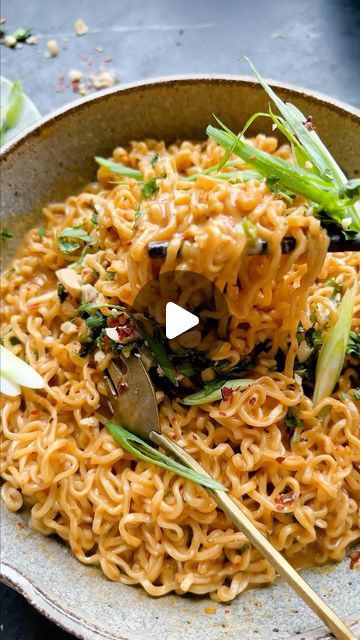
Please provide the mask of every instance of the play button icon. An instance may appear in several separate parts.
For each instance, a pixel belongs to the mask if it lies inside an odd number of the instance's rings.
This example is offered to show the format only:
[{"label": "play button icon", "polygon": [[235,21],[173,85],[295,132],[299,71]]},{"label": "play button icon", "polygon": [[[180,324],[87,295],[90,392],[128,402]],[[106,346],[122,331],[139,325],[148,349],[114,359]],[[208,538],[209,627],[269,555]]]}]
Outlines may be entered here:
[{"label": "play button icon", "polygon": [[165,326],[166,336],[168,339],[172,339],[184,333],[195,326],[199,323],[199,318],[195,315],[172,302],[168,302],[166,305],[166,319]]}]

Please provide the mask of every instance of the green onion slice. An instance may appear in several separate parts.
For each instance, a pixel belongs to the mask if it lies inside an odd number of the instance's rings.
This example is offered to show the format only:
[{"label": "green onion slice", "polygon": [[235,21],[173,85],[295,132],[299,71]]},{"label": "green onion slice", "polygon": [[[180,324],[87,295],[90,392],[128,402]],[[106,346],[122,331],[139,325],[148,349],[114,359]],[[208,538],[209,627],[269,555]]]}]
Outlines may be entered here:
[{"label": "green onion slice", "polygon": [[113,173],[122,175],[131,178],[133,178],[138,181],[142,181],[143,179],[142,173],[138,170],[126,166],[111,160],[106,159],[102,157],[96,156],[94,159],[99,165]]},{"label": "green onion slice", "polygon": [[254,382],[254,379],[249,379],[243,378],[244,379],[217,380],[207,385],[201,390],[182,399],[180,403],[191,406],[210,403],[218,401],[222,399],[222,389],[225,388],[233,389],[245,388]]},{"label": "green onion slice", "polygon": [[357,287],[356,285],[351,289],[347,290],[338,308],[338,319],[328,332],[324,340],[317,363],[315,377],[315,387],[313,397],[313,403],[315,406],[320,403],[323,398],[330,396],[337,382],[342,369],[349,340],[350,330]]},{"label": "green onion slice", "polygon": [[144,461],[155,465],[170,471],[187,479],[195,483],[214,490],[228,491],[226,487],[212,478],[192,470],[168,456],[164,454],[134,434],[126,430],[123,426],[110,422],[105,425],[111,433],[114,439],[125,449],[136,457]]}]

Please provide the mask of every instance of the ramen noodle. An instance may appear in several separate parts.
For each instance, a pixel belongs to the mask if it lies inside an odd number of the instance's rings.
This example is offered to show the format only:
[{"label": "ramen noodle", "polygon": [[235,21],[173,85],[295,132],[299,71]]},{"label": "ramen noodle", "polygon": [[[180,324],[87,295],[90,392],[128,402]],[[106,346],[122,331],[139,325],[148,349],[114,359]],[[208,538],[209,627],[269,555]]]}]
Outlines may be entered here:
[{"label": "ramen noodle", "polygon": [[[197,328],[170,342],[173,352],[190,349],[215,361],[227,360],[232,367],[258,350],[256,360],[246,375],[255,381],[248,388],[235,390],[218,402],[188,407],[158,386],[157,395],[162,431],[190,453],[215,478],[226,486],[235,502],[242,505],[257,527],[296,567],[342,560],[348,546],[360,537],[360,442],[359,401],[349,389],[359,386],[359,370],[350,354],[333,395],[314,406],[311,400],[311,380],[305,380],[316,336],[336,321],[340,296],[359,280],[360,255],[353,253],[327,254],[328,238],[306,200],[272,192],[264,180],[235,181],[203,174],[220,160],[224,151],[213,142],[195,143],[184,141],[166,147],[164,143],[145,141],[114,150],[113,160],[140,170],[153,192],[142,198],[140,183],[100,167],[97,182],[88,185],[78,194],[44,208],[44,228],[30,230],[2,280],[2,343],[33,366],[47,382],[44,390],[24,389],[21,397],[2,397],[2,440],[1,453],[2,497],[8,509],[15,512],[25,506],[31,508],[31,525],[45,535],[56,534],[68,544],[76,558],[87,565],[99,565],[109,579],[131,585],[140,584],[152,597],[175,593],[209,594],[214,601],[228,602],[248,587],[273,582],[275,570],[221,512],[203,487],[138,459],[122,449],[101,422],[100,401],[107,394],[102,375],[115,352],[100,343],[84,354],[82,337],[88,333],[85,319],[78,314],[79,300],[131,305],[141,287],[165,271],[187,270],[205,275],[224,294],[230,315],[226,333],[219,312],[217,328]],[[57,239],[68,228],[80,228],[95,240],[75,266],[76,285],[70,294],[59,287],[56,272],[74,263],[80,252],[63,252]],[[289,146],[279,147],[275,138],[258,135],[251,144],[291,161]],[[268,243],[268,255],[246,255],[249,228]],[[167,244],[166,257],[150,259],[147,245],[155,241]],[[286,235],[296,238],[296,249],[287,254],[281,252],[281,241]],[[360,329],[360,298],[357,294],[351,330]],[[162,322],[155,300],[149,302],[149,313]],[[214,376],[211,365],[202,373],[204,381]],[[193,292],[182,292],[185,305]],[[312,335],[313,344],[302,340],[303,335]]]}]

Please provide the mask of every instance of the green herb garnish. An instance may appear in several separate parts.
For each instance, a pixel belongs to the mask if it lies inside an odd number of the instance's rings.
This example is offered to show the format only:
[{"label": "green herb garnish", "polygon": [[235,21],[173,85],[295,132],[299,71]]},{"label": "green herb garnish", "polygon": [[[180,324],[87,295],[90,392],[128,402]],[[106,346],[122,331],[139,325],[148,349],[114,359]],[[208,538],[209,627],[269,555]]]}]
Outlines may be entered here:
[{"label": "green herb garnish", "polygon": [[106,159],[98,156],[94,158],[99,165],[113,173],[122,175],[126,177],[133,178],[138,181],[142,181],[143,179],[142,173],[138,170],[126,166],[111,160]]},{"label": "green herb garnish", "polygon": [[5,105],[1,107],[0,114],[1,114],[0,121],[0,145],[3,144],[6,131],[14,127],[18,121],[21,113],[24,98],[21,84],[19,81],[15,81],[12,85],[7,97]]},{"label": "green herb garnish", "polygon": [[161,340],[156,337],[149,334],[145,329],[142,323],[138,322],[138,325],[143,337],[152,353],[153,353],[157,361],[167,378],[171,381],[174,386],[178,386],[176,378],[174,369],[168,355],[164,344]]},{"label": "green herb garnish", "polygon": [[247,236],[250,241],[253,242],[257,239],[257,230],[255,225],[250,221],[246,219],[242,221],[242,225]]},{"label": "green herb garnish", "polygon": [[141,190],[141,196],[143,199],[149,197],[157,192],[159,188],[156,181],[156,178],[152,178],[144,182],[144,183]]},{"label": "green herb garnish", "polygon": [[44,238],[43,237],[46,233],[46,228],[43,226],[42,226],[37,229],[37,232],[40,238]]},{"label": "green herb garnish", "polygon": [[12,35],[15,37],[18,42],[22,42],[24,41],[31,36],[31,32],[29,29],[23,28],[17,28]]},{"label": "green herb garnish", "polygon": [[350,331],[349,338],[347,346],[346,353],[352,357],[360,360],[360,333],[356,333],[355,331]]},{"label": "green herb garnish", "polygon": [[357,400],[360,400],[360,387],[356,387],[358,388],[354,388],[353,391],[354,398]]},{"label": "green herb garnish", "polygon": [[330,396],[336,384],[342,369],[348,345],[354,304],[356,293],[356,284],[352,289],[348,289],[344,295],[338,309],[338,319],[330,329],[326,335],[317,361],[315,387],[313,397],[313,402],[315,406],[325,397]]},{"label": "green herb garnish", "polygon": [[94,226],[98,226],[98,218],[99,212],[97,208],[95,203],[92,201],[91,200],[90,207],[92,211],[91,220],[91,221]]},{"label": "green herb garnish", "polygon": [[181,401],[181,403],[190,406],[210,403],[222,400],[222,389],[226,388],[234,390],[235,389],[246,388],[255,381],[252,379],[246,379],[216,380],[204,386],[204,388],[198,392],[185,397]]},{"label": "green herb garnish", "polygon": [[284,420],[285,425],[290,428],[298,427],[299,426],[303,426],[303,420],[301,420],[298,416],[296,411],[294,407],[290,407]]},{"label": "green herb garnish", "polygon": [[116,277],[116,273],[114,272],[107,271],[106,274],[106,280],[111,281],[113,281]]},{"label": "green herb garnish", "polygon": [[149,463],[170,471],[187,479],[195,483],[214,490],[228,491],[226,487],[212,478],[192,470],[168,456],[160,452],[160,451],[130,432],[120,425],[109,422],[105,426],[110,432],[115,440],[126,450],[137,458]]},{"label": "green herb garnish", "polygon": [[95,302],[93,303],[84,303],[78,308],[78,312],[81,316],[85,313],[89,313],[91,310],[105,308],[115,309],[128,315],[136,324],[143,338],[147,343],[149,348],[152,352],[167,378],[176,386],[177,386],[175,371],[170,360],[163,342],[155,336],[150,335],[146,330],[142,322],[139,321],[131,311],[124,307],[119,305],[104,303],[100,302],[100,303]]},{"label": "green herb garnish", "polygon": [[139,221],[143,214],[143,213],[139,204],[137,204],[135,214],[134,221],[136,226],[138,222]]},{"label": "green herb garnish", "polygon": [[157,163],[159,159],[159,153],[157,152],[155,152],[150,162],[150,163],[153,168]]},{"label": "green herb garnish", "polygon": [[58,244],[60,249],[63,253],[68,254],[73,252],[80,248],[82,242],[87,247],[96,244],[96,239],[88,234],[81,227],[65,228],[58,236]]},{"label": "green herb garnish", "polygon": [[8,239],[13,237],[13,234],[7,229],[3,229],[0,233],[0,245],[1,245]]},{"label": "green herb garnish", "polygon": [[[268,114],[279,129],[293,144],[295,157],[298,164],[292,164],[282,159],[259,150],[244,141],[216,118],[221,130],[210,125],[207,129],[207,134],[226,150],[225,161],[233,153],[252,166],[267,179],[269,185],[274,189],[280,186],[287,191],[304,196],[318,206],[316,212],[326,217],[339,226],[345,236],[360,232],[360,214],[354,203],[359,199],[359,187],[357,181],[348,181],[335,161],[313,129],[311,122],[294,106],[281,100],[260,76],[249,60],[249,62],[260,83],[279,110],[281,115]],[[350,221],[344,230],[342,225],[344,220]],[[304,168],[309,162],[312,167],[311,171]],[[251,119],[251,123],[258,114],[254,114]],[[249,123],[242,130],[243,134]]]}]

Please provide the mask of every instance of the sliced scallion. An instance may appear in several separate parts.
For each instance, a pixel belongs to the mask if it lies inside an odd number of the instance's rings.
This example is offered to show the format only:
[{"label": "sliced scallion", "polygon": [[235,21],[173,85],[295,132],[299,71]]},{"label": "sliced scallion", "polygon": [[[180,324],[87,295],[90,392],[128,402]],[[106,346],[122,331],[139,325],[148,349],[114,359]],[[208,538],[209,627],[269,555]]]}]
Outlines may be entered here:
[{"label": "sliced scallion", "polygon": [[201,390],[182,399],[180,403],[190,406],[210,403],[218,401],[222,399],[222,389],[226,388],[233,390],[247,387],[254,382],[254,380],[244,378],[242,379],[235,379],[215,381],[206,386]]},{"label": "sliced scallion", "polygon": [[133,178],[138,181],[142,181],[143,179],[142,173],[138,170],[126,166],[111,160],[106,159],[102,157],[96,156],[95,161],[102,167],[113,173],[122,175],[131,178]]},{"label": "sliced scallion", "polygon": [[134,434],[128,431],[123,426],[110,422],[105,425],[111,433],[114,439],[126,450],[141,460],[168,470],[189,480],[195,483],[214,490],[228,491],[226,487],[214,479],[192,470],[161,452]]},{"label": "sliced scallion", "polygon": [[324,398],[330,396],[337,382],[342,369],[346,353],[350,332],[353,310],[356,294],[356,285],[351,289],[347,290],[338,308],[338,319],[328,332],[325,337],[317,362],[315,377],[315,385],[313,397],[313,403],[315,406]]}]

